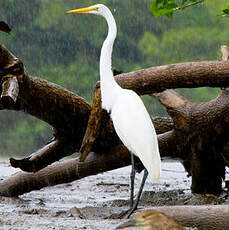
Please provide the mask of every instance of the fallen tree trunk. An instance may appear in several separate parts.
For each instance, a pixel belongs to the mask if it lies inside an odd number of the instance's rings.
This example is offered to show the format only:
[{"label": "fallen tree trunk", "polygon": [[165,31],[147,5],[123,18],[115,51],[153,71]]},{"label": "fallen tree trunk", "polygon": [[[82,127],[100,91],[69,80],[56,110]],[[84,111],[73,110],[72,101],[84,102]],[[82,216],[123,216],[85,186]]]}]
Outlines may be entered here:
[{"label": "fallen tree trunk", "polygon": [[[15,104],[0,103],[0,108],[19,110],[32,115],[52,125],[54,129],[54,140],[27,158],[20,160],[11,159],[11,164],[26,171],[39,171],[35,173],[19,173],[0,183],[0,194],[7,196],[13,196],[51,185],[72,181],[80,178],[127,165],[130,163],[128,150],[120,142],[110,121],[102,124],[102,131],[93,143],[91,157],[83,163],[79,163],[77,159],[59,163],[46,167],[47,165],[79,150],[86,129],[91,107],[84,99],[54,84],[40,79],[30,77],[24,72],[23,64],[2,46],[0,46],[0,81],[8,74],[17,78],[19,85],[19,93]],[[223,89],[222,94],[215,99],[204,103],[193,103],[171,91],[165,91],[155,96],[167,109],[172,119],[165,119],[156,127],[158,134],[160,152],[162,156],[177,157],[181,159],[186,169],[192,176],[192,191],[199,193],[210,193],[219,194],[221,190],[221,184],[225,174],[225,167],[228,157],[226,150],[228,139],[229,103],[229,92]],[[155,67],[130,73],[118,75],[116,79],[122,87],[133,89],[140,94],[159,92],[167,88],[210,86],[219,87],[229,87],[229,62],[222,62],[213,61],[209,62],[194,62]],[[155,124],[158,119],[153,119]]]},{"label": "fallen tree trunk", "polygon": [[58,184],[71,182],[82,178],[88,176],[93,175],[114,169],[129,165],[130,159],[129,153],[127,149],[122,145],[118,145],[109,152],[102,154],[90,153],[88,157],[85,162],[79,162],[79,159],[75,159],[67,160],[50,165],[39,171],[35,173],[20,172],[15,174],[10,178],[0,182],[0,195],[3,196],[10,196],[10,197],[22,195],[23,194],[34,190],[38,190],[44,187],[50,186]]}]

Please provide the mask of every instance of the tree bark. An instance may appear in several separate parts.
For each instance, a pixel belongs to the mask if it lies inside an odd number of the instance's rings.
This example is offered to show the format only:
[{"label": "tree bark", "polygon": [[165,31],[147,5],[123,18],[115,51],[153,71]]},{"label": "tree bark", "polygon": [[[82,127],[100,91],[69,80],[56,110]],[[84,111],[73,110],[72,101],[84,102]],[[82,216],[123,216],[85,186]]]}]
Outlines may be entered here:
[{"label": "tree bark", "polygon": [[229,62],[221,61],[205,61],[201,62],[190,62],[174,64],[153,67],[119,75],[116,76],[116,81],[124,88],[132,89],[136,92],[141,95],[145,94],[149,94],[162,91],[168,89],[184,88],[207,87],[227,87],[228,83],[229,69]]}]

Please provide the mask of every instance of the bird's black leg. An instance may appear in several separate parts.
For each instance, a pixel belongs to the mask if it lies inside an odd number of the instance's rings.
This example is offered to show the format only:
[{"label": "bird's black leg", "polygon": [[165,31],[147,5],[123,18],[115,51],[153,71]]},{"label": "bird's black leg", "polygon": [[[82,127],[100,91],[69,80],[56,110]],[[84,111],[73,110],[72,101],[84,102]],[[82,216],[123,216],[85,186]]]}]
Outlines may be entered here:
[{"label": "bird's black leg", "polygon": [[137,209],[138,204],[140,200],[141,195],[144,187],[145,183],[146,180],[148,175],[148,171],[145,169],[144,168],[144,173],[140,187],[138,193],[137,197],[131,208],[128,212],[127,214],[127,218],[129,218],[132,213]]},{"label": "bird's black leg", "polygon": [[134,160],[134,156],[131,152],[131,163],[132,167],[130,177],[131,182],[130,197],[130,207],[132,208],[134,204],[134,185],[135,175]]},{"label": "bird's black leg", "polygon": [[129,218],[133,212],[137,209],[138,204],[140,200],[141,195],[144,187],[145,183],[146,180],[148,175],[148,172],[145,168],[144,170],[144,174],[142,180],[137,196],[136,200],[134,201],[135,202],[131,201],[131,205],[130,209],[129,209],[126,211],[122,212],[119,216],[119,218],[123,218],[124,217]]},{"label": "bird's black leg", "polygon": [[130,209],[127,210],[122,212],[118,215],[118,218],[122,218],[128,214],[129,210],[131,210],[134,204],[134,185],[135,175],[134,160],[134,155],[131,153],[130,152],[131,158],[131,164],[132,168],[131,166],[130,181],[131,181],[130,184]]}]

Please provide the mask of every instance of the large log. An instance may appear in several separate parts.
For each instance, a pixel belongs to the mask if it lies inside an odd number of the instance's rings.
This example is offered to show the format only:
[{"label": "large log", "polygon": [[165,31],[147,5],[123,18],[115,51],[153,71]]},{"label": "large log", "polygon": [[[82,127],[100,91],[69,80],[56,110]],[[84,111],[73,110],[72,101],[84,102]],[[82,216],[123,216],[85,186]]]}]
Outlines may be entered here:
[{"label": "large log", "polygon": [[10,178],[0,182],[0,195],[14,197],[29,192],[33,190],[38,190],[44,187],[50,186],[58,184],[71,182],[82,178],[87,176],[96,174],[100,173],[125,166],[129,164],[130,160],[129,152],[127,150],[123,145],[118,145],[109,152],[97,154],[95,153],[90,153],[85,162],[79,162],[79,159],[75,159],[67,160],[52,164],[39,171],[35,173],[19,172],[11,176]]},{"label": "large log", "polygon": [[[55,163],[40,170],[34,173],[24,172],[19,172],[13,175],[8,179],[4,180],[0,182],[0,196],[8,196],[12,197],[21,195],[34,190],[38,190],[44,187],[65,183],[71,182],[88,176],[93,175],[115,169],[127,166],[130,164],[130,156],[129,152],[125,146],[121,144],[118,144],[106,151],[97,153],[91,152],[87,158],[84,162],[80,162],[78,158],[63,161]],[[168,133],[159,135],[159,139],[161,152],[162,157],[167,152],[167,148],[172,148],[173,144],[171,140],[170,147],[168,145],[169,141],[166,141],[167,138],[172,138],[171,134],[169,131]]]},{"label": "large log", "polygon": [[228,62],[222,61],[204,61],[202,62],[190,62],[174,64],[165,65],[161,66],[153,67],[119,75],[116,76],[116,81],[124,88],[132,89],[141,95],[145,94],[149,94],[162,91],[167,89],[186,88],[191,88],[207,86],[212,87],[227,87],[228,84],[229,68]]}]

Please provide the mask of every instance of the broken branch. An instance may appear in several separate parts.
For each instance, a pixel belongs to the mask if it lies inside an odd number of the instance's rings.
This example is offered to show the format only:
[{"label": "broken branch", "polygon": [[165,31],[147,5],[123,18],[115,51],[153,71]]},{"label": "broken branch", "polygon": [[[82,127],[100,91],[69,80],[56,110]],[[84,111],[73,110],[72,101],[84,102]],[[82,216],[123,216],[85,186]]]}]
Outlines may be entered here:
[{"label": "broken branch", "polygon": [[16,102],[18,96],[19,90],[19,86],[17,78],[12,75],[6,75],[3,80],[2,87],[2,92],[0,98],[1,103],[5,108],[9,108],[13,106]]}]

